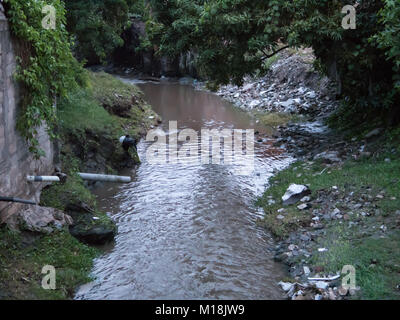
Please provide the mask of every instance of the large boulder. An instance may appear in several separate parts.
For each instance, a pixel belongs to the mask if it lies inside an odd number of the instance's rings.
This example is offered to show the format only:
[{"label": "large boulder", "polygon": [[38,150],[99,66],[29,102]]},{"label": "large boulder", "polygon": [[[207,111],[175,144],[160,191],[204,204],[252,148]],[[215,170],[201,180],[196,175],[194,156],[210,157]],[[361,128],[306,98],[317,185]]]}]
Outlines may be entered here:
[{"label": "large boulder", "polygon": [[17,228],[28,231],[48,234],[61,229],[69,226],[73,224],[73,220],[70,216],[59,210],[53,208],[33,206],[21,211],[16,217],[16,224]]},{"label": "large boulder", "polygon": [[303,185],[291,184],[282,198],[283,204],[286,205],[290,205],[294,204],[298,202],[304,197],[310,194],[311,194],[311,190],[306,186]]},{"label": "large boulder", "polygon": [[113,240],[117,231],[117,227],[111,219],[105,215],[95,211],[86,204],[82,203],[77,203],[73,204],[69,204],[66,209],[69,215],[74,219],[74,223],[70,226],[69,230],[72,236],[85,243],[96,245],[101,245]]}]

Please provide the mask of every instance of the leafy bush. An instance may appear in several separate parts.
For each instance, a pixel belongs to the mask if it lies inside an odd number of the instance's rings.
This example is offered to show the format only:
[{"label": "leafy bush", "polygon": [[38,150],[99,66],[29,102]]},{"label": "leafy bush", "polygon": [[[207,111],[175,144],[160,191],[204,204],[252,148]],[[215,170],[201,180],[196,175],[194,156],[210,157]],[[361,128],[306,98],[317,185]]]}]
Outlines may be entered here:
[{"label": "leafy bush", "polygon": [[[23,92],[22,103],[17,126],[23,137],[29,141],[30,149],[38,158],[44,152],[38,148],[38,142],[36,138],[38,128],[45,122],[48,128],[48,132],[53,136],[53,129],[56,122],[55,108],[53,107],[56,97],[65,96],[70,88],[75,87],[79,79],[80,66],[72,55],[70,38],[65,27],[65,11],[62,0],[5,0],[6,14],[10,22],[11,30],[17,38],[19,43],[17,55],[18,66],[16,76]],[[53,5],[56,10],[56,29],[46,29],[42,27],[43,14],[41,9],[47,5]]]}]

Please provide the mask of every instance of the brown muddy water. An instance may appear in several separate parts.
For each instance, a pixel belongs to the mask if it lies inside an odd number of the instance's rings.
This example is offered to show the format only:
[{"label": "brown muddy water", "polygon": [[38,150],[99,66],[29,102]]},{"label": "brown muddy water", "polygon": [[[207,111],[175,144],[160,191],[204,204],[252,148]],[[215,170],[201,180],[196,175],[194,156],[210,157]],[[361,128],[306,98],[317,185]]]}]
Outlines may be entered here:
[{"label": "brown muddy water", "polygon": [[236,175],[230,165],[203,165],[197,161],[181,164],[149,164],[146,160],[146,149],[151,144],[142,140],[137,147],[142,163],[138,168],[124,173],[133,176],[133,182],[125,185],[106,184],[95,190],[100,207],[116,221],[119,231],[114,244],[106,253],[96,260],[92,274],[96,279],[93,283],[83,286],[76,295],[76,299],[279,299],[284,297],[277,284],[285,275],[283,267],[273,261],[272,248],[274,244],[270,235],[255,223],[264,213],[254,205],[255,200],[265,189],[273,171],[284,167],[291,161],[281,151],[272,147],[272,140],[267,137],[272,131],[257,125],[254,119],[213,94],[195,90],[190,86],[177,83],[141,83],[140,87],[144,92],[147,100],[163,119],[162,129],[168,131],[169,120],[178,122],[178,131],[188,128],[198,131],[202,128],[233,129],[255,129],[266,135],[262,142],[255,142],[255,166],[249,175]]}]

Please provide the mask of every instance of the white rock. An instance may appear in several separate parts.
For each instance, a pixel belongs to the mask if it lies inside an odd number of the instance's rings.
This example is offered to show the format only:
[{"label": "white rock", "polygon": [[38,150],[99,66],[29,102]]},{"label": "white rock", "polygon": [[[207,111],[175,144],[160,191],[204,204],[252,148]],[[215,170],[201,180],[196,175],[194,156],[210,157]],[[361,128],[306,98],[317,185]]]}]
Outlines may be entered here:
[{"label": "white rock", "polygon": [[300,210],[305,210],[310,206],[307,204],[302,204],[296,207]]},{"label": "white rock", "polygon": [[276,218],[279,220],[283,220],[285,217],[282,215],[278,215]]},{"label": "white rock", "polygon": [[253,100],[249,105],[250,108],[253,108],[259,106],[261,104],[260,100]]},{"label": "white rock", "polygon": [[251,84],[246,84],[248,85],[243,86],[242,91],[246,91],[250,90],[253,86],[253,84],[249,83]]},{"label": "white rock", "polygon": [[318,252],[325,252],[329,250],[326,248],[320,248],[319,247]]},{"label": "white rock", "polygon": [[280,103],[283,107],[287,108],[293,105],[294,104],[294,100],[292,99],[288,99],[287,101],[281,102]]},{"label": "white rock", "polygon": [[311,200],[312,199],[308,196],[303,197],[300,201],[303,202],[310,202]]},{"label": "white rock", "polygon": [[286,282],[282,282],[282,281],[278,283],[281,287],[283,291],[284,290],[286,292],[290,291],[290,290],[294,285],[294,284]]},{"label": "white rock", "polygon": [[306,96],[307,98],[314,99],[316,98],[316,93],[313,91],[311,91],[307,93]]},{"label": "white rock", "polygon": [[282,198],[283,204],[286,205],[294,204],[304,197],[305,196],[311,193],[310,189],[306,186],[303,185],[291,184]]},{"label": "white rock", "polygon": [[305,275],[308,276],[311,272],[309,268],[310,267],[304,266],[303,269]]},{"label": "white rock", "polygon": [[319,281],[315,283],[316,288],[326,290],[328,288],[329,284],[327,282],[321,281]]}]

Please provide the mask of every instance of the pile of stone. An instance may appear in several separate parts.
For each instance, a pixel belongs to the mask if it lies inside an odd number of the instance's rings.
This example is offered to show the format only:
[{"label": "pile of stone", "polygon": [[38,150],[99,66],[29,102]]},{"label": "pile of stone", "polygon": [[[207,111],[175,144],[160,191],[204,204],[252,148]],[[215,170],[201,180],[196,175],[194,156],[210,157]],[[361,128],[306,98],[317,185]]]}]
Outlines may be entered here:
[{"label": "pile of stone", "polygon": [[303,283],[293,282],[295,283],[287,282],[279,282],[279,284],[282,289],[286,294],[289,299],[294,300],[342,300],[349,296],[354,296],[358,292],[359,288],[352,289],[345,285],[344,286],[340,284],[340,275],[323,278],[312,278],[310,277],[308,281]]},{"label": "pile of stone", "polygon": [[247,110],[252,110],[256,109],[265,111],[293,113],[316,113],[316,115],[321,112],[325,113],[336,108],[336,103],[333,98],[334,93],[328,79],[313,71],[310,63],[313,59],[312,52],[308,52],[303,56],[299,54],[294,54],[286,51],[281,53],[277,62],[272,65],[270,70],[267,75],[261,78],[254,79],[249,77],[245,79],[244,85],[240,87],[233,85],[229,85],[221,87],[217,94],[230,101],[238,107]]}]

